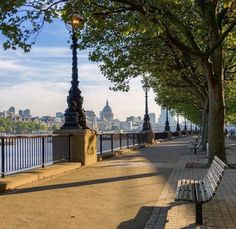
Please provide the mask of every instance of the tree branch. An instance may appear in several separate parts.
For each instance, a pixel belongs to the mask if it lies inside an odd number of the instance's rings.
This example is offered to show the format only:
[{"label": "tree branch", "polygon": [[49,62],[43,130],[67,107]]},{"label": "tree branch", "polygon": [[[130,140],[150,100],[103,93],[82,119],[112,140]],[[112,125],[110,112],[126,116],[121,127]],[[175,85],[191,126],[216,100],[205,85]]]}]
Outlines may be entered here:
[{"label": "tree branch", "polygon": [[205,54],[207,58],[208,57],[217,49],[217,48],[224,40],[227,36],[234,28],[236,25],[236,19],[234,19],[231,24],[223,33],[216,43],[213,45],[211,49],[207,50]]}]

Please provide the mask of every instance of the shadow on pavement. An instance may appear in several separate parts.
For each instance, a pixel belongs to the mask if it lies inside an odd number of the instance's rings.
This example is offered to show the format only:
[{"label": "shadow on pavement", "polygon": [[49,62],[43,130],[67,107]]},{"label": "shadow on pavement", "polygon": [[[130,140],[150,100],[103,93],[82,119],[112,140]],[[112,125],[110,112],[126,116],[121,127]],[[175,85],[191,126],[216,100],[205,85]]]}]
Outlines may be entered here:
[{"label": "shadow on pavement", "polygon": [[12,192],[3,193],[2,195],[6,195],[19,194],[33,192],[43,191],[57,189],[61,189],[75,187],[92,185],[101,184],[111,182],[117,182],[127,180],[144,178],[156,176],[161,174],[157,173],[159,172],[154,172],[152,173],[147,173],[132,175],[117,177],[105,178],[92,180],[75,182],[71,183],[57,184],[52,185],[36,186],[38,187],[25,188],[21,190],[16,190]]},{"label": "shadow on pavement", "polygon": [[[144,206],[140,208],[135,218],[123,222],[116,228],[119,229],[143,229],[145,226],[149,228],[156,228],[161,229],[165,228],[165,224],[168,223],[167,217],[168,213],[169,210],[173,207],[181,205],[184,205],[185,203],[184,201],[180,201],[178,202],[172,202],[170,203],[166,206],[154,206],[156,207],[150,206]],[[196,224],[192,224],[184,228],[188,229],[192,228],[196,228]]]},{"label": "shadow on pavement", "polygon": [[153,208],[152,206],[144,206],[140,208],[135,218],[131,219],[127,221],[121,222],[117,228],[118,229],[143,229],[152,212]]}]

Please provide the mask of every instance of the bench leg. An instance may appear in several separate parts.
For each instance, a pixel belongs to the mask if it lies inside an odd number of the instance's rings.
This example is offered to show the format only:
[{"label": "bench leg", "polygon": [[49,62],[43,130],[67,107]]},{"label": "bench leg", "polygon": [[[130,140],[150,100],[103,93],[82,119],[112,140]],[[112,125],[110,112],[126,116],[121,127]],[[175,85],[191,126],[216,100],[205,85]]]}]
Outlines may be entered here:
[{"label": "bench leg", "polygon": [[194,154],[196,154],[196,148],[194,148]]},{"label": "bench leg", "polygon": [[196,224],[198,225],[202,225],[202,203],[196,203]]}]

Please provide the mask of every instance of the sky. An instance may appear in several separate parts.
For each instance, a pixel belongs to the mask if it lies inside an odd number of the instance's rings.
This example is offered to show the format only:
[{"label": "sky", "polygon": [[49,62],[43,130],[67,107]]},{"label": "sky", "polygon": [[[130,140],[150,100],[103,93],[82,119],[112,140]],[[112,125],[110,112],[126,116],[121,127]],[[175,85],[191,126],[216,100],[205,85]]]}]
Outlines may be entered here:
[{"label": "sky", "polygon": [[[69,33],[64,24],[58,21],[51,24],[46,24],[43,30],[38,36],[37,40],[30,53],[24,53],[21,49],[4,51],[0,46],[0,111],[6,110],[11,106],[15,107],[17,111],[20,109],[30,109],[33,116],[41,116],[46,115],[55,116],[55,112],[64,112],[67,107],[66,98],[70,87],[71,75],[71,51],[68,43]],[[133,79],[130,84],[131,88],[129,92],[115,92],[108,89],[112,85],[102,74],[99,69],[98,63],[93,63],[88,60],[88,51],[78,51],[78,62],[79,88],[81,89],[84,100],[83,106],[85,110],[93,110],[98,117],[100,112],[105,105],[107,98],[114,114],[114,117],[124,121],[128,116],[144,116],[144,92],[140,80],[142,78]],[[149,95],[149,112],[156,113],[157,117],[160,113],[160,108],[154,100],[155,95],[151,89]]]}]

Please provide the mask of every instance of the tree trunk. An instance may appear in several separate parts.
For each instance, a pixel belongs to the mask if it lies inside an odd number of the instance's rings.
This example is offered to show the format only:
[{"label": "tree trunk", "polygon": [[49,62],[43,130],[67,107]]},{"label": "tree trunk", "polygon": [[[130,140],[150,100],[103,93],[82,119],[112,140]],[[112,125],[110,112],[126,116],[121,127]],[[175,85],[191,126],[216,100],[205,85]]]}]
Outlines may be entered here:
[{"label": "tree trunk", "polygon": [[[208,60],[203,63],[207,78],[208,82],[209,104],[209,108],[208,129],[208,133],[209,155],[209,164],[213,160],[214,156],[218,156],[221,159],[226,162],[225,144],[224,127],[225,106],[224,99],[223,76],[223,68],[221,68],[221,71],[215,71],[220,69],[219,66],[213,68],[213,64]],[[219,61],[220,57],[217,62]]]},{"label": "tree trunk", "polygon": [[209,110],[209,106],[208,99],[207,97],[204,105],[204,109],[202,113],[202,146],[201,151],[206,151],[206,145],[208,138],[208,122],[209,114],[208,116]]}]

